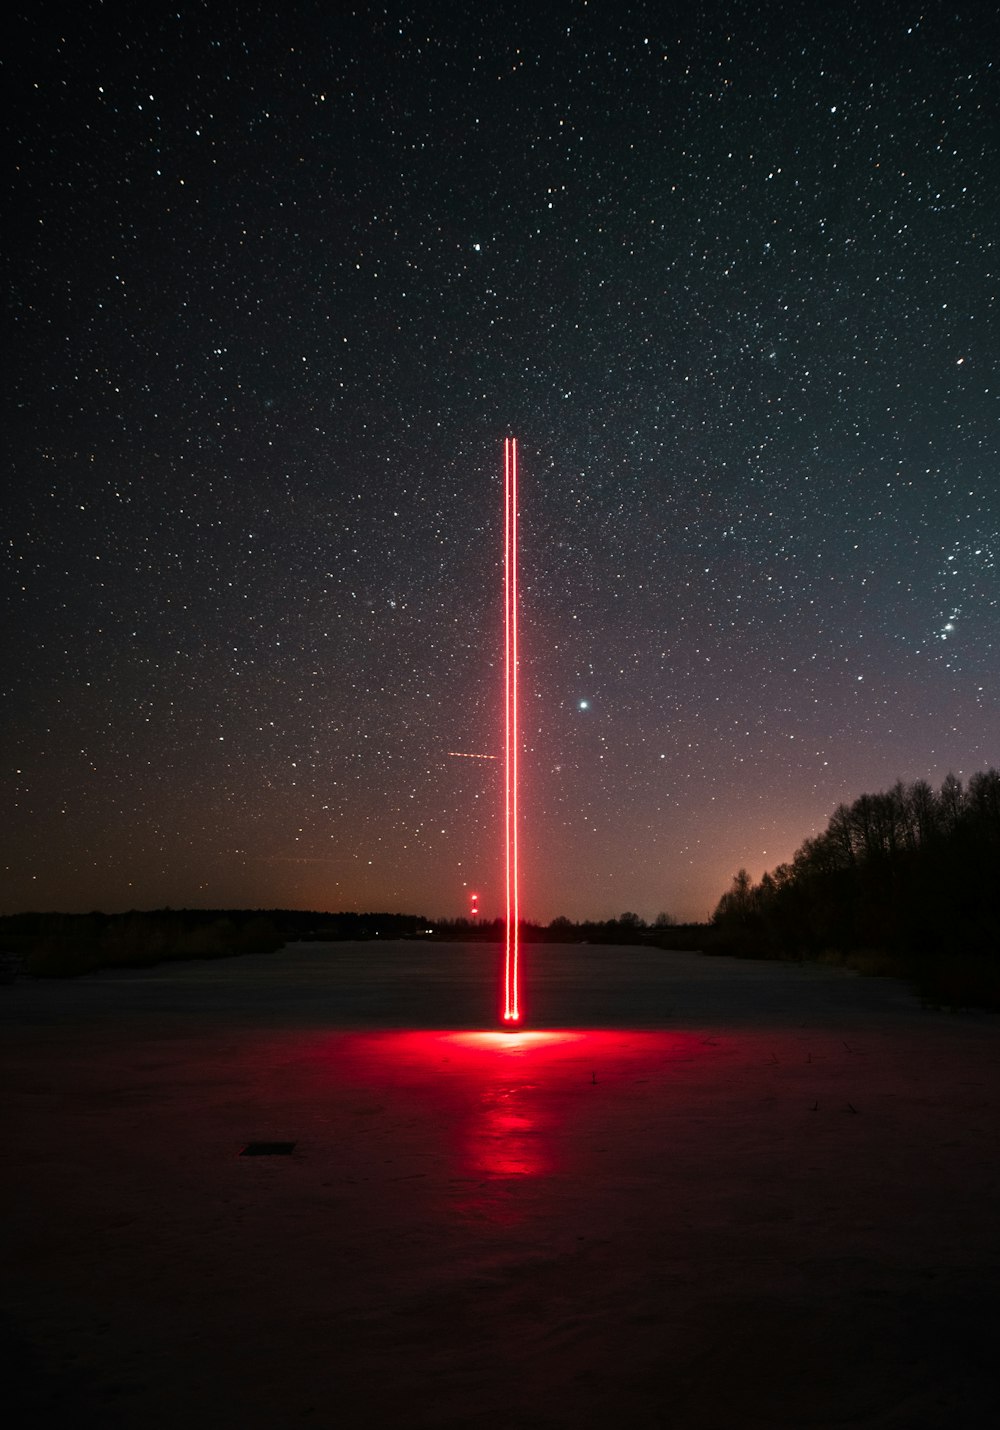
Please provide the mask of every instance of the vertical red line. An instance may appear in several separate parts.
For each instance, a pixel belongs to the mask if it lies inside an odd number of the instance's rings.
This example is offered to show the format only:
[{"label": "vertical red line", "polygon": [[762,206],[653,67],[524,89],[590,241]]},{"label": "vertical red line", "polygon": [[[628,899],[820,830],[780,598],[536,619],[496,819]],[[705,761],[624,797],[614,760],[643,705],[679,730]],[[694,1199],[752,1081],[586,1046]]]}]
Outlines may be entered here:
[{"label": "vertical red line", "polygon": [[512,673],[511,721],[512,727],[512,855],[513,871],[512,912],[513,918],[512,941],[512,1019],[516,1022],[520,1018],[519,1001],[519,808],[519,707],[518,694],[519,672],[518,620],[518,471],[516,439],[511,438],[512,497],[511,502],[511,610],[512,645],[511,655]]},{"label": "vertical red line", "polygon": [[506,437],[504,450],[505,470],[505,547],[504,551],[505,641],[505,909],[504,1020],[511,1023],[519,1020],[519,894],[518,811],[518,680],[517,497],[517,439]]},{"label": "vertical red line", "polygon": [[505,710],[505,758],[504,781],[505,813],[505,948],[504,971],[504,1020],[511,1020],[511,908],[512,898],[511,821],[511,627],[510,615],[511,573],[510,567],[511,505],[511,462],[510,439],[506,437],[504,448],[504,628]]}]

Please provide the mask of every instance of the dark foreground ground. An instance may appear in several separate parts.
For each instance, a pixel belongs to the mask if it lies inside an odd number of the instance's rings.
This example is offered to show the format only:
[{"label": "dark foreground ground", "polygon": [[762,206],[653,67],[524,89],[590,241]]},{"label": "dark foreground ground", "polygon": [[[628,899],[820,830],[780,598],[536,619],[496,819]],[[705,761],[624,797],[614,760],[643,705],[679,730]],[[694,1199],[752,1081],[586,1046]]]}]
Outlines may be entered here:
[{"label": "dark foreground ground", "polygon": [[[1000,1320],[1000,1027],[995,1017],[924,1012],[903,985],[812,967],[747,963],[638,949],[540,947],[529,951],[530,1031],[512,1036],[491,1031],[496,951],[470,945],[294,945],[278,954],[0,988],[3,1095],[3,1403],[6,1422],[21,1427],[458,1427],[670,1427],[679,1430],[983,1427],[994,1424]],[[295,1141],[292,1156],[240,1157],[249,1139]]]}]

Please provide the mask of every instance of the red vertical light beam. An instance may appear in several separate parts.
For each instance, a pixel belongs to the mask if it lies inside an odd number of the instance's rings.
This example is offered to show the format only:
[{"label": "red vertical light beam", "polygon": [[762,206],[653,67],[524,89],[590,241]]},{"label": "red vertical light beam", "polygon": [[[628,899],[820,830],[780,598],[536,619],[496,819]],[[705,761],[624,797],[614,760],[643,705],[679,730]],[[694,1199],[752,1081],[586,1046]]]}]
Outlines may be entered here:
[{"label": "red vertical light beam", "polygon": [[515,438],[505,438],[505,555],[504,560],[505,626],[505,765],[506,913],[504,995],[504,1021],[510,1023],[520,1020],[519,975],[519,879],[518,856],[518,673],[517,488],[517,444]]},{"label": "red vertical light beam", "polygon": [[504,1020],[511,1018],[511,895],[512,891],[511,846],[511,670],[510,533],[511,529],[510,510],[510,439],[506,438],[504,446],[504,636],[505,712],[504,792],[505,804],[505,951],[504,974]]}]

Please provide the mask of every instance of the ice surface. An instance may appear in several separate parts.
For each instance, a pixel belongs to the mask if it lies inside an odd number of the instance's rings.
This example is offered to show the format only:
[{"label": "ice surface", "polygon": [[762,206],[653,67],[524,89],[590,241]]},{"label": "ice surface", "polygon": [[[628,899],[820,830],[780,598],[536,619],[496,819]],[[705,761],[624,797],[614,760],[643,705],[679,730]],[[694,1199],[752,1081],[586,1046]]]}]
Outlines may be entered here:
[{"label": "ice surface", "polygon": [[[525,1032],[496,1030],[499,949],[418,943],[297,945],[276,954],[52,982],[21,980],[0,992],[5,1084],[3,1209],[8,1406],[18,1422],[144,1427],[435,1426],[905,1427],[987,1425],[999,1325],[1000,1049],[994,1017],[926,1012],[903,985],[829,970],[608,947],[528,947]],[[291,1157],[240,1158],[250,1141],[295,1141]]]}]

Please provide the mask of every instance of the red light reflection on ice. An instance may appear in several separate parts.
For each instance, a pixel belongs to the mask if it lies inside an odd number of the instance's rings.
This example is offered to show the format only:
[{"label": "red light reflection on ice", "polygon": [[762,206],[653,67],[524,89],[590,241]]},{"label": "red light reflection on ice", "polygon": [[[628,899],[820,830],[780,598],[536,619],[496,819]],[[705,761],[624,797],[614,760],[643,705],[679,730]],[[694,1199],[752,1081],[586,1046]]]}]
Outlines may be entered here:
[{"label": "red light reflection on ice", "polygon": [[460,1048],[494,1053],[499,1052],[515,1056],[535,1051],[553,1050],[557,1046],[582,1041],[600,1039],[602,1035],[598,1032],[581,1030],[535,1031],[484,1031],[402,1035],[400,1036],[432,1037]]},{"label": "red light reflection on ice", "polygon": [[466,1149],[470,1168],[491,1175],[501,1177],[515,1177],[541,1174],[553,1169],[543,1129],[516,1089],[498,1089],[492,1096],[488,1094],[484,1097],[481,1116],[471,1124]]},{"label": "red light reflection on ice", "polygon": [[[586,1034],[567,1031],[545,1032],[462,1032],[443,1036],[445,1044],[465,1055],[470,1071],[488,1073],[481,1086],[478,1114],[470,1119],[462,1147],[471,1169],[501,1178],[539,1175],[555,1170],[557,1163],[555,1144],[559,1136],[538,1080],[571,1045],[580,1042]],[[490,1060],[487,1066],[477,1070],[476,1063],[484,1057]]]},{"label": "red light reflection on ice", "polygon": [[411,1130],[407,1137],[422,1139],[427,1157],[441,1158],[454,1178],[519,1179],[559,1173],[581,1156],[574,1142],[580,1120],[591,1116],[594,1083],[632,1081],[678,1059],[692,1060],[694,1037],[681,1033],[563,1029],[548,1031],[389,1031],[337,1034],[324,1061],[337,1082],[366,1087]]}]

